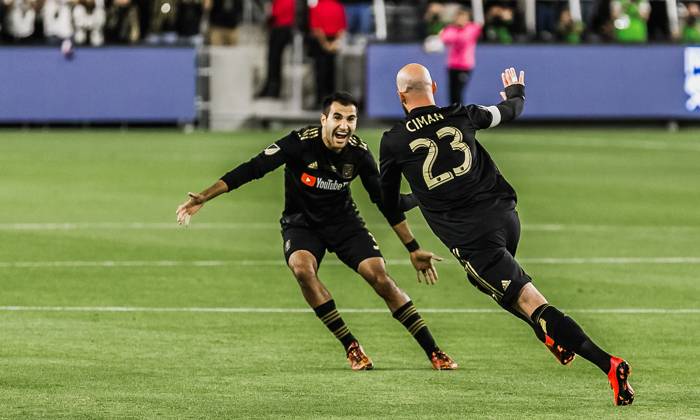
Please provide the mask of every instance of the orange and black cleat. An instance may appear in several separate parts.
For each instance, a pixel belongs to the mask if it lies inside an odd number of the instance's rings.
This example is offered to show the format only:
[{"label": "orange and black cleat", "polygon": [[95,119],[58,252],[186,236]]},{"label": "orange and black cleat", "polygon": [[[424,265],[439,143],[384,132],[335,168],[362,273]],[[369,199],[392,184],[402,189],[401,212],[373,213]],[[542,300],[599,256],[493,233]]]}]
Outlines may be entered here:
[{"label": "orange and black cleat", "polygon": [[545,335],[545,345],[555,357],[562,365],[568,365],[573,361],[575,357],[575,353],[566,349],[563,347],[555,343],[553,339],[547,335]]},{"label": "orange and black cleat", "polygon": [[430,360],[434,370],[453,370],[458,368],[458,364],[445,353],[438,349],[431,353]]},{"label": "orange and black cleat", "polygon": [[350,345],[347,350],[347,358],[350,364],[352,370],[356,371],[363,370],[369,370],[373,369],[373,364],[371,360],[365,353],[361,345],[357,341],[353,341]]},{"label": "orange and black cleat", "polygon": [[611,357],[610,364],[610,370],[608,374],[609,381],[614,394],[614,405],[629,405],[633,403],[635,392],[627,380],[631,372],[631,367],[625,360],[615,357]]}]

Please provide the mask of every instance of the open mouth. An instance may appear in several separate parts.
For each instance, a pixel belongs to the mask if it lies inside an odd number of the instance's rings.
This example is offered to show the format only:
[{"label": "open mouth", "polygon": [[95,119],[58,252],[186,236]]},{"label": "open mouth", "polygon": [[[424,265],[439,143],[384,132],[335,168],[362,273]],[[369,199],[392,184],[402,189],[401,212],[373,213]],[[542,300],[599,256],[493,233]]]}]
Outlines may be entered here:
[{"label": "open mouth", "polygon": [[334,133],[334,139],[335,139],[342,142],[342,141],[346,141],[350,134],[349,131],[345,131],[339,130]]}]

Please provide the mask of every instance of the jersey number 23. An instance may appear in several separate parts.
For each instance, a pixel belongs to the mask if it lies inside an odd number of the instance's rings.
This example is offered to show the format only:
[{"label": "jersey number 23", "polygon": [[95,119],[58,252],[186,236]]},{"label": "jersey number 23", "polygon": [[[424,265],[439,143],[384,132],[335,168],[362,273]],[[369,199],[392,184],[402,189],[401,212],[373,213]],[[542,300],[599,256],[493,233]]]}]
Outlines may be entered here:
[{"label": "jersey number 23", "polygon": [[464,153],[464,160],[462,164],[449,171],[433,176],[432,171],[433,166],[438,156],[438,147],[435,141],[427,138],[420,138],[412,141],[409,145],[413,153],[422,148],[427,148],[428,152],[424,162],[422,171],[424,179],[429,190],[448,182],[458,176],[464,175],[471,169],[472,159],[471,151],[467,143],[463,142],[463,135],[461,131],[454,127],[443,127],[436,132],[438,139],[441,140],[447,137],[452,137],[453,139],[450,143],[451,149]]}]

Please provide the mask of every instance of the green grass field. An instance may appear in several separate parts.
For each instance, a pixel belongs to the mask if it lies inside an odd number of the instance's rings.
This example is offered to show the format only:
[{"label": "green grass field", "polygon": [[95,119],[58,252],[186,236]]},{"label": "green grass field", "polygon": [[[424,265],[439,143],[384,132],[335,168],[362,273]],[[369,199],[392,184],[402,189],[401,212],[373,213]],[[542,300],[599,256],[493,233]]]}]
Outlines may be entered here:
[{"label": "green grass field", "polygon": [[[175,225],[175,209],[189,191],[201,190],[231,168],[259,151],[283,133],[185,134],[173,131],[0,131],[0,418],[408,418],[412,419],[599,418],[648,419],[700,418],[700,278],[700,131],[505,128],[481,133],[481,139],[519,194],[519,208],[524,227],[518,257],[549,301],[568,311],[601,346],[631,362],[637,399],[632,407],[614,407],[605,375],[580,357],[571,367],[560,367],[527,328],[466,282],[464,272],[427,228],[418,210],[408,216],[421,244],[447,258],[439,267],[440,282],[431,288],[417,283],[404,250],[358,183],[354,189],[359,208],[388,260],[390,273],[411,296],[442,347],[462,365],[454,372],[434,372],[420,349],[363,281],[329,254],[320,271],[347,323],[376,363],[374,372],[350,372],[341,346],[306,307],[295,281],[284,265],[278,221],[283,204],[282,170],[206,205],[186,230]],[[377,155],[380,131],[359,131]]]}]

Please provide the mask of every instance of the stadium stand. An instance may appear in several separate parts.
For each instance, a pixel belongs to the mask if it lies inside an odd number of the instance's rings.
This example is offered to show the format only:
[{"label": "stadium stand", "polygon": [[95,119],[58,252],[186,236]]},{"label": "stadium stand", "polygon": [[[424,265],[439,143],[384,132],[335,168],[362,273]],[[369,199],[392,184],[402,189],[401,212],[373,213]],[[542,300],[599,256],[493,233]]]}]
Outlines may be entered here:
[{"label": "stadium stand", "polygon": [[[369,116],[386,117],[382,112],[373,112],[378,103],[372,102],[377,91],[372,88],[382,76],[374,66],[377,51],[387,52],[387,45],[397,60],[421,60],[431,63],[434,74],[444,60],[444,51],[437,34],[462,6],[470,8],[475,22],[483,24],[474,83],[478,85],[486,70],[496,65],[490,59],[502,44],[516,44],[513,57],[524,51],[556,51],[568,57],[567,45],[581,44],[572,56],[584,54],[619,57],[617,44],[651,44],[646,51],[624,50],[638,66],[649,67],[649,58],[661,54],[666,62],[660,71],[675,72],[673,85],[659,87],[663,97],[658,110],[672,98],[678,103],[694,91],[695,53],[674,45],[700,42],[699,3],[670,0],[631,0],[411,1],[343,1],[350,30],[337,33],[337,53],[320,62],[314,53],[309,15],[320,6],[316,0],[3,0],[0,15],[0,47],[7,101],[13,100],[13,73],[21,74],[22,80],[32,86],[44,86],[40,82],[27,80],[26,63],[42,66],[41,56],[53,64],[52,77],[94,71],[84,67],[86,58],[112,54],[116,45],[128,45],[146,55],[149,51],[161,58],[168,55],[167,48],[191,49],[194,69],[168,69],[180,77],[194,71],[191,106],[195,111],[182,113],[182,107],[163,121],[220,129],[235,129],[248,121],[299,120],[315,118],[318,80],[333,76],[335,88],[348,91],[360,98]],[[2,123],[68,121],[59,115],[25,112],[21,116],[16,106],[8,106],[0,117]],[[613,116],[624,117],[684,118],[688,104],[673,112],[657,112],[655,106],[647,107],[648,113],[635,112],[622,103]],[[87,113],[70,121],[95,122],[135,122],[130,113],[109,115]],[[282,24],[276,21],[280,8],[295,8],[292,18]],[[558,117],[534,106],[523,116]],[[57,66],[50,57],[59,47],[68,60]],[[41,92],[30,95],[22,94],[44,102]],[[76,54],[76,48],[102,47]],[[23,63],[17,61],[34,54],[34,59]],[[1,48],[5,46],[33,47],[29,49]],[[469,100],[481,100],[477,90]],[[683,74],[690,75],[684,86]],[[83,86],[89,92],[100,90]],[[174,87],[163,86],[164,93]],[[671,61],[673,70],[664,66]],[[29,101],[26,107],[36,109]],[[86,77],[82,85],[93,79]]]}]

